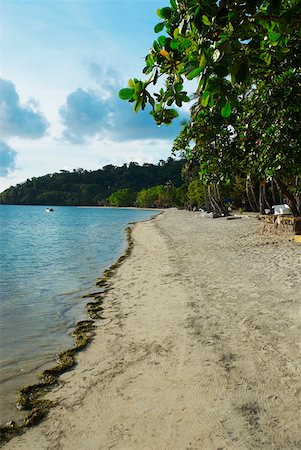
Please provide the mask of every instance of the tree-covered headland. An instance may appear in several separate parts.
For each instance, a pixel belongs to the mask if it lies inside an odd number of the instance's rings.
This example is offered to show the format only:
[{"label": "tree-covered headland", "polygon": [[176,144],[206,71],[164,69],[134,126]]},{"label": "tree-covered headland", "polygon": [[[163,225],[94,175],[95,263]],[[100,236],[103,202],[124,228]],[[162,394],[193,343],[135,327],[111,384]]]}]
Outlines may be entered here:
[{"label": "tree-covered headland", "polygon": [[91,205],[134,206],[138,192],[156,186],[171,183],[175,189],[183,184],[182,171],[185,161],[170,158],[166,161],[160,160],[158,164],[152,164],[146,163],[142,165],[134,162],[120,166],[107,165],[97,171],[89,171],[81,168],[71,171],[63,170],[59,172],[29,179],[24,182],[11,187],[0,194],[0,204],[59,205],[73,206],[80,205]]},{"label": "tree-covered headland", "polygon": [[[173,146],[173,152],[183,154],[194,168],[197,164],[199,177],[206,190],[207,198],[212,208],[222,210],[221,191],[222,186],[235,184],[242,187],[250,206],[261,211],[285,197],[295,215],[300,214],[301,174],[301,155],[300,134],[301,112],[301,52],[300,43],[301,3],[297,0],[170,0],[169,4],[156,11],[160,19],[154,30],[158,35],[145,58],[144,79],[133,78],[119,94],[121,98],[132,103],[135,112],[145,108],[148,103],[151,107],[151,114],[158,125],[171,123],[184,103],[190,102],[190,119],[183,127]],[[188,96],[188,89],[194,93]]]}]

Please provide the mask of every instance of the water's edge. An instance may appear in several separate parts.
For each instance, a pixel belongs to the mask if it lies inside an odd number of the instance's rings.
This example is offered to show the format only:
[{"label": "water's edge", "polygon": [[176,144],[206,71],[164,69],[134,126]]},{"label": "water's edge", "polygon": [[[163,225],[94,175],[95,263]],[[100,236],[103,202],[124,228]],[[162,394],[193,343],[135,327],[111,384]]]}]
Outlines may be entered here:
[{"label": "water's edge", "polygon": [[0,424],[0,446],[2,446],[15,436],[23,434],[27,429],[40,423],[47,415],[51,407],[54,406],[51,401],[43,399],[43,396],[53,388],[59,384],[59,379],[60,375],[76,366],[76,356],[79,351],[83,350],[92,342],[95,335],[95,320],[102,320],[102,305],[104,301],[106,293],[110,290],[110,280],[115,274],[120,265],[131,255],[134,243],[133,242],[132,233],[134,226],[138,223],[152,221],[164,212],[160,211],[149,218],[150,219],[134,222],[130,222],[125,229],[127,246],[125,251],[108,269],[104,270],[102,278],[96,278],[96,286],[102,290],[81,296],[84,298],[90,298],[94,300],[85,304],[85,313],[90,319],[78,321],[74,330],[71,334],[74,339],[74,346],[62,352],[57,355],[57,364],[50,368],[43,371],[39,376],[39,382],[21,388],[18,393],[17,404],[17,408],[29,412],[20,424],[12,420],[4,424]]}]

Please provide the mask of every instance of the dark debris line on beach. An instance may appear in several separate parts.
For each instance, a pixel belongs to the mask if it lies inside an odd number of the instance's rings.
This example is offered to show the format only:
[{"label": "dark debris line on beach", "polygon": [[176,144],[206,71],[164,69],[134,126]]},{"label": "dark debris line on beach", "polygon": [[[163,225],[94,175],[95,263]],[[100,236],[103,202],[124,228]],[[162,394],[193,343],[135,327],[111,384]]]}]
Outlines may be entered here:
[{"label": "dark debris line on beach", "polygon": [[40,374],[38,383],[24,387],[18,392],[17,405],[18,409],[29,411],[21,424],[12,421],[0,426],[0,446],[2,446],[15,436],[20,435],[30,427],[34,426],[41,422],[47,415],[51,407],[55,405],[53,402],[43,399],[44,395],[59,383],[59,376],[63,373],[68,371],[76,365],[76,354],[85,348],[92,341],[95,334],[95,328],[94,321],[102,318],[102,314],[103,310],[102,306],[106,293],[110,288],[109,280],[116,272],[125,259],[130,256],[133,248],[133,241],[132,234],[133,224],[125,229],[127,242],[127,247],[124,254],[104,272],[103,277],[96,279],[96,286],[103,290],[82,296],[85,298],[94,298],[94,300],[86,304],[86,311],[90,319],[78,322],[72,334],[75,341],[75,346],[58,354],[57,360],[57,364],[51,368],[44,371]]}]

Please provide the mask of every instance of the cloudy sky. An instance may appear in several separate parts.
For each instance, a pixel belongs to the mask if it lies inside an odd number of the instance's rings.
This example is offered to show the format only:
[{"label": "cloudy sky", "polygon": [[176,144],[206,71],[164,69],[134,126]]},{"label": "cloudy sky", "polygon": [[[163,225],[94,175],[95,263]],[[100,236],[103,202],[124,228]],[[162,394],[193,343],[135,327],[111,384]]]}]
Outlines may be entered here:
[{"label": "cloudy sky", "polygon": [[144,64],[144,58],[155,37],[153,26],[161,20],[156,15],[156,9],[168,5],[168,0],[0,0],[0,191],[10,186],[32,177],[65,169],[70,170],[81,167],[92,171],[110,163],[117,165],[132,161],[155,163],[170,156],[171,143],[179,130],[179,121],[170,127],[157,127],[147,112],[134,114],[130,104],[118,99],[118,89],[126,86],[129,78],[140,77]]}]

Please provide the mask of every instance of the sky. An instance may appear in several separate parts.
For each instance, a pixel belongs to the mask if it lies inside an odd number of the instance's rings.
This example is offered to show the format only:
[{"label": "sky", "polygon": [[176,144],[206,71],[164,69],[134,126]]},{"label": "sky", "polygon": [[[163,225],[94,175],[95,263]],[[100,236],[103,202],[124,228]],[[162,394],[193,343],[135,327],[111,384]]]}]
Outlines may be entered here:
[{"label": "sky", "polygon": [[0,192],[12,185],[49,173],[80,168],[96,170],[108,164],[121,165],[129,161],[155,163],[170,156],[172,143],[180,129],[180,123],[185,117],[185,113],[171,126],[156,126],[148,111],[136,114],[132,110],[132,105],[117,98],[119,89],[126,86],[129,79],[134,77],[143,78],[144,58],[156,37],[153,28],[160,20],[156,14],[157,9],[168,5],[168,0],[0,0]]}]

